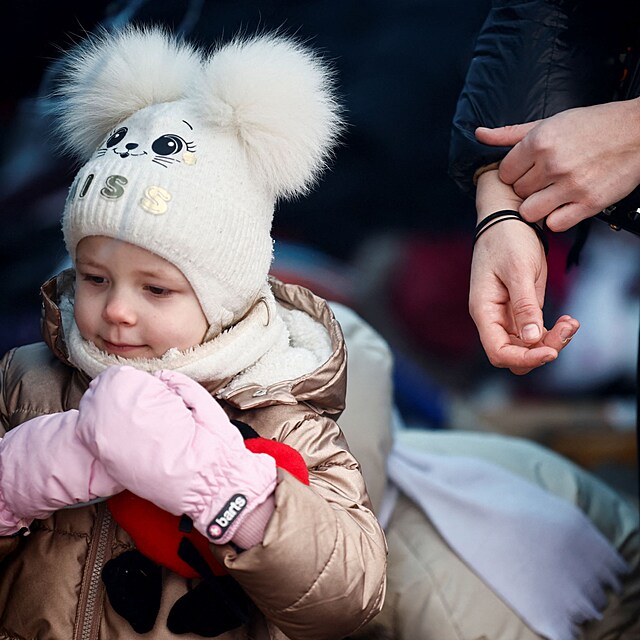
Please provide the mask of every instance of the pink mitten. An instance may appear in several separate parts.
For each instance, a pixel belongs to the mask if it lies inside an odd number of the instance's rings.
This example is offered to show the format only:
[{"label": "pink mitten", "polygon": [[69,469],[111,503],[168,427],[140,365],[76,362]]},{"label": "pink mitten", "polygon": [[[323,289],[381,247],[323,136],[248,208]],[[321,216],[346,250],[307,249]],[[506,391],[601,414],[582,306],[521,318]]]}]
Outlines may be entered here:
[{"label": "pink mitten", "polygon": [[107,497],[120,492],[124,487],[118,483],[107,473],[102,464],[80,441],[75,430],[79,411],[73,410],[34,418],[11,430],[0,441],[0,535],[11,535],[29,526],[33,519],[44,518],[63,507],[86,502],[98,497]]},{"label": "pink mitten", "polygon": [[187,514],[193,520],[196,529],[215,543],[222,544],[234,538],[243,523],[258,519],[249,516],[272,511],[272,495],[276,482],[275,460],[270,455],[253,453],[246,448],[240,432],[230,421],[220,406],[202,386],[180,373],[165,370],[150,374],[125,366],[108,368],[93,380],[80,405],[79,436],[89,449],[101,460],[108,472],[118,479],[128,490],[175,515]]}]

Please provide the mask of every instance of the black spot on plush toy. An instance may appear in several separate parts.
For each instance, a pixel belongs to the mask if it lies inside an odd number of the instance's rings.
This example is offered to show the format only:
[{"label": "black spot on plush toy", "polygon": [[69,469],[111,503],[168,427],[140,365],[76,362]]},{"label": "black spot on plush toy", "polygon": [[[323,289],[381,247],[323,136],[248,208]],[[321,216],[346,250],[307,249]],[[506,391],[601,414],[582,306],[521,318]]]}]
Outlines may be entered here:
[{"label": "black spot on plush toy", "polygon": [[[209,541],[192,527],[190,519],[172,515],[153,504],[125,490],[107,501],[115,521],[132,537],[136,547],[107,562],[102,573],[107,595],[114,610],[127,621],[136,632],[142,634],[153,630],[159,611],[162,589],[162,566],[198,583],[172,605],[167,621],[167,628],[174,634],[191,633],[205,637],[214,637],[242,625],[248,620],[249,598],[238,584],[215,559],[209,549]],[[301,455],[286,444],[260,437],[253,429],[244,423],[233,420],[234,425],[241,431],[247,448],[254,453],[266,453],[274,458],[277,466],[287,471],[303,483],[309,484],[308,470]]]}]

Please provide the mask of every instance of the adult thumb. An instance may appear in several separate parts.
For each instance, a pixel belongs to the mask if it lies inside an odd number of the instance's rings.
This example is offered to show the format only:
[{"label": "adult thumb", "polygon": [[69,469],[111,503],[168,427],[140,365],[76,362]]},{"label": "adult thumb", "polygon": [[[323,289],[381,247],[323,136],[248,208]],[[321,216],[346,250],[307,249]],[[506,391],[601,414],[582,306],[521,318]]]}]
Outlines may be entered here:
[{"label": "adult thumb", "polygon": [[476,139],[483,144],[494,146],[513,146],[522,140],[540,121],[536,120],[528,123],[509,125],[495,128],[483,127],[476,128],[475,133]]},{"label": "adult thumb", "polygon": [[529,345],[537,343],[542,338],[542,334],[544,324],[541,304],[538,301],[535,290],[533,287],[529,290],[528,288],[510,292],[512,313],[514,318],[518,337],[525,343]]}]

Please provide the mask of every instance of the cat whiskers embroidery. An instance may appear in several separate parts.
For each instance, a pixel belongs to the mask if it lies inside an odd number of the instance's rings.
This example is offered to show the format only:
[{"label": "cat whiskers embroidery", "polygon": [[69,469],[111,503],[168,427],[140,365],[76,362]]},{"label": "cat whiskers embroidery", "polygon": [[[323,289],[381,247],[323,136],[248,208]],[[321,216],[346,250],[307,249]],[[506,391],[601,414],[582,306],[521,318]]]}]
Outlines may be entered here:
[{"label": "cat whiskers embroidery", "polygon": [[165,156],[159,155],[161,156],[155,156],[151,161],[161,166],[166,167],[176,162],[181,162],[180,158],[176,158]]}]

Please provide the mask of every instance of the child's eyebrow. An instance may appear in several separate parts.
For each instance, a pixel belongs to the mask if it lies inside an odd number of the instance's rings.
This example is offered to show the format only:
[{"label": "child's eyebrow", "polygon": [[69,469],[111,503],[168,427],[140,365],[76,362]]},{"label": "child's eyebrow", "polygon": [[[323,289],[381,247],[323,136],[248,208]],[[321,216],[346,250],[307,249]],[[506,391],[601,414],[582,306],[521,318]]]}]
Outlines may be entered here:
[{"label": "child's eyebrow", "polygon": [[[136,275],[140,277],[152,279],[172,280],[176,277],[169,270],[165,270],[160,267],[156,269],[142,269],[135,271]],[[89,258],[83,258],[77,257],[76,262],[76,266],[80,265],[84,268],[91,268],[102,269],[106,268],[105,265],[99,263]]]},{"label": "child's eyebrow", "polygon": [[77,257],[75,261],[76,265],[80,265],[90,267],[101,268],[103,267],[99,263],[95,262],[89,258],[85,258]]},{"label": "child's eyebrow", "polygon": [[140,270],[135,273],[140,276],[147,278],[156,279],[154,278],[163,279],[172,279],[172,274],[168,271],[159,268],[156,270]]}]

